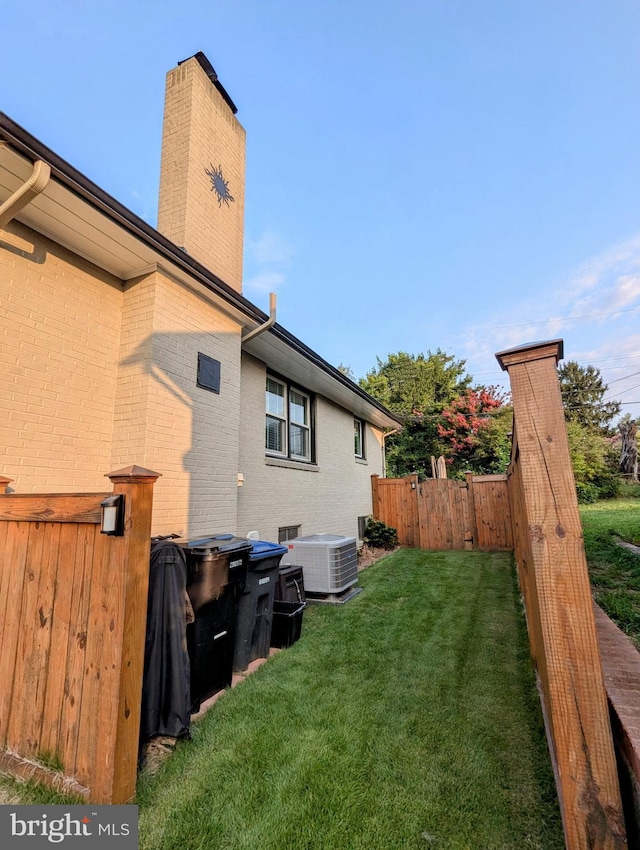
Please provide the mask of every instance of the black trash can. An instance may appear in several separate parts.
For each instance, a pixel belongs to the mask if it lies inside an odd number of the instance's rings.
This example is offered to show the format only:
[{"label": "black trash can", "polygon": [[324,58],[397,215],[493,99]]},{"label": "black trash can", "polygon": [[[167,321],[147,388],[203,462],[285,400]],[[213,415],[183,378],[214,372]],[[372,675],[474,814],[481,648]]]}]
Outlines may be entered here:
[{"label": "black trash can", "polygon": [[285,564],[279,567],[278,578],[274,603],[271,647],[284,648],[289,647],[300,638],[303,615],[306,604],[302,566]]},{"label": "black trash can", "polygon": [[277,648],[288,648],[301,637],[302,620],[306,602],[299,603],[277,600],[274,601],[273,624],[271,640],[271,646]]},{"label": "black trash can", "polygon": [[141,745],[155,736],[188,737],[190,724],[190,663],[186,640],[188,600],[186,592],[187,568],[185,554],[182,548],[169,540],[154,539],[151,546],[147,615],[140,732]]},{"label": "black trash can", "polygon": [[283,564],[279,567],[278,580],[275,597],[275,600],[299,603],[306,601],[304,586],[303,567],[298,565]]},{"label": "black trash can", "polygon": [[191,709],[193,713],[198,711],[202,702],[231,684],[232,677],[239,601],[245,586],[248,560],[251,549],[250,541],[230,534],[214,535],[189,542],[184,546],[187,557],[187,590],[194,612],[195,621],[187,627],[187,644],[191,668]]},{"label": "black trash can", "polygon": [[238,624],[233,668],[237,671],[245,671],[252,660],[267,657],[269,653],[272,627],[274,598],[277,585],[279,563],[287,549],[279,544],[263,541],[251,541],[251,550],[249,557],[247,579],[244,592],[239,601]]}]

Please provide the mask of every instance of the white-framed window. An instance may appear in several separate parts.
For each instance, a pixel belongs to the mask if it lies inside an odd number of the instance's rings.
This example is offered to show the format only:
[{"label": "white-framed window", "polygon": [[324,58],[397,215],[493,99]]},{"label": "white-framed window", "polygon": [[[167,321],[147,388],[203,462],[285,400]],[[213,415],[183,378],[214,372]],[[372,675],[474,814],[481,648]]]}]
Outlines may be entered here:
[{"label": "white-framed window", "polygon": [[266,414],[265,447],[267,454],[302,461],[312,461],[312,421],[311,396],[299,388],[272,376],[267,376],[266,385]]},{"label": "white-framed window", "polygon": [[286,385],[267,376],[266,389],[266,430],[265,445],[267,452],[286,456]]},{"label": "white-framed window", "polygon": [[364,421],[354,417],[354,453],[356,458],[365,459],[365,426]]}]

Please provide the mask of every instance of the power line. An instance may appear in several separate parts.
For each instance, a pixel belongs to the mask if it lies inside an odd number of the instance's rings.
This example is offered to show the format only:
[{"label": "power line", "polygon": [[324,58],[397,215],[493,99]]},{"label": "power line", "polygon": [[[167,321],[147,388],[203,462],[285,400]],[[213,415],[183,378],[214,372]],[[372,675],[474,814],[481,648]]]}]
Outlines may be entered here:
[{"label": "power line", "polygon": [[623,394],[631,391],[640,387],[640,384],[637,384],[632,387],[620,391],[620,394]]},{"label": "power line", "polygon": [[614,360],[625,360],[629,358],[636,358],[640,357],[640,353],[636,354],[629,354],[621,356],[605,358],[601,358],[590,361],[593,363],[598,362],[606,362]]},{"label": "power line", "polygon": [[[450,411],[455,417],[486,419],[491,417],[500,415],[506,407],[512,407],[512,402],[510,401],[500,407],[478,413],[467,413],[455,411]],[[418,421],[438,419],[442,419],[444,411],[437,413],[438,412],[408,415],[404,418],[409,421]],[[589,405],[593,409],[604,409],[607,405],[607,400]],[[582,409],[583,405],[578,404],[576,405],[564,405],[563,409],[569,411]],[[636,401],[618,402],[622,405],[633,405],[640,404],[640,400]],[[635,387],[629,389],[633,389],[640,387],[640,384]]]},{"label": "power line", "polygon": [[575,316],[570,316],[560,317],[562,316],[551,317],[545,320],[498,326],[489,326],[489,330],[505,329],[523,327],[529,327],[545,325],[551,322],[568,322],[580,319],[587,319],[624,314],[634,312],[639,312],[640,308],[629,308],[631,309],[581,315]]},{"label": "power line", "polygon": [[610,384],[626,380],[637,375],[640,375],[640,371],[638,371],[614,380],[607,382]]}]

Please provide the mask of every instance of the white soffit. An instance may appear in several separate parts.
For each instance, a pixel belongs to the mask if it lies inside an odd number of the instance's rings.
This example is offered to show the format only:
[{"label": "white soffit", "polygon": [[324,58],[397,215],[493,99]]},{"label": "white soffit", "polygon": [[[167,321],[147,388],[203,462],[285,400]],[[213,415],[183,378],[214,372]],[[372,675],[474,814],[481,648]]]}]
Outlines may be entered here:
[{"label": "white soffit", "polygon": [[[137,275],[135,270],[143,270],[158,260],[155,252],[104,214],[84,201],[52,177],[45,190],[17,215],[17,220],[121,279],[125,280]],[[32,172],[33,164],[4,145],[0,150],[0,202],[5,200],[29,178]]]},{"label": "white soffit", "polygon": [[243,344],[243,349],[266,364],[268,368],[297,384],[302,388],[322,395],[353,414],[381,428],[397,428],[399,423],[353,390],[343,384],[294,349],[272,332],[268,331]]},{"label": "white soffit", "polygon": [[[200,282],[195,275],[175,264],[140,238],[52,177],[44,191],[33,199],[16,217],[23,224],[120,279],[126,281],[146,273],[158,264],[177,279],[209,299],[247,328],[255,327],[256,323]],[[252,340],[243,347],[273,370],[311,391],[322,395],[354,414],[382,428],[397,427],[398,423],[354,391],[350,389],[275,334],[267,331]],[[0,204],[12,195],[32,174],[33,163],[5,145],[0,144]]]},{"label": "white soffit", "polygon": [[[243,326],[247,325],[246,315],[198,281],[196,277],[170,260],[118,223],[52,177],[43,192],[32,200],[16,217],[18,221],[121,280],[126,281],[150,272],[160,265],[164,271],[212,301]],[[0,205],[31,176],[33,164],[6,146],[0,145]]]}]

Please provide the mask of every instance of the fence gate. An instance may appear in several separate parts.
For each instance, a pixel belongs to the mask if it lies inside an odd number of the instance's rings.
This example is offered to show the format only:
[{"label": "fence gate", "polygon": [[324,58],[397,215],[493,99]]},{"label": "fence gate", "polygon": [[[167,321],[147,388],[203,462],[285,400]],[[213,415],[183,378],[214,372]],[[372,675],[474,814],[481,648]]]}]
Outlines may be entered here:
[{"label": "fence gate", "polygon": [[513,546],[506,475],[477,476],[468,473],[465,481],[441,478],[419,482],[416,473],[401,479],[389,479],[372,476],[373,505],[374,517],[397,529],[400,545],[435,550],[478,549],[491,550],[511,550]]},{"label": "fence gate", "polygon": [[44,495],[16,494],[0,495],[0,769],[21,778],[34,778],[58,789],[76,793],[95,803],[124,803],[131,799],[135,791],[145,629],[153,485],[159,474],[135,466],[109,474],[115,494],[124,495],[124,532],[121,537],[100,534],[100,502],[111,493]]}]

